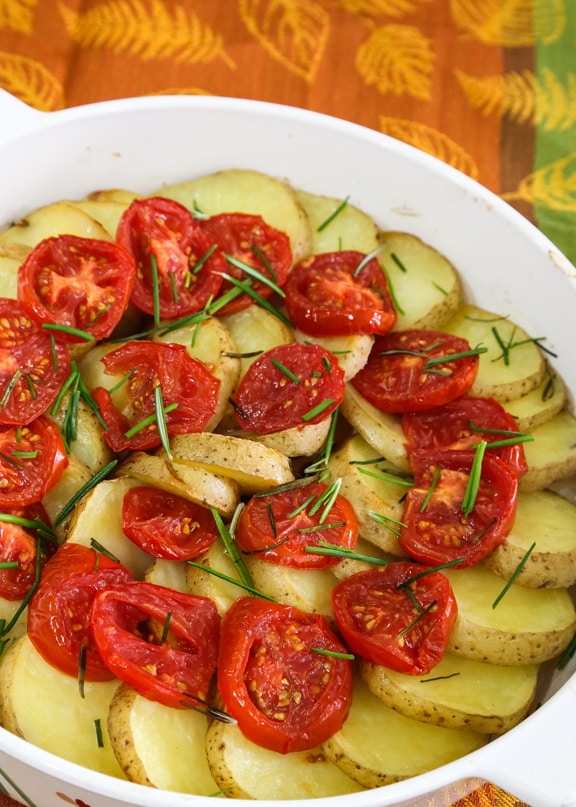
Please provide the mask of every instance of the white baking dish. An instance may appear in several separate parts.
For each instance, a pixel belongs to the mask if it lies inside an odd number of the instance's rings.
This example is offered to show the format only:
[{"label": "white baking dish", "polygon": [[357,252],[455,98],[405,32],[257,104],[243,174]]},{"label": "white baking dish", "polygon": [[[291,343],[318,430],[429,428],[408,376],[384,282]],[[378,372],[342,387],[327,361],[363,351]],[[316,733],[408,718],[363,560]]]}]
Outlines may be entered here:
[{"label": "white baking dish", "polygon": [[[412,231],[447,255],[463,275],[467,292],[479,305],[508,314],[534,336],[547,336],[547,345],[559,356],[554,362],[572,392],[576,391],[576,364],[573,360],[576,301],[576,270],[540,232],[490,192],[444,164],[397,141],[358,126],[318,114],[277,105],[233,99],[198,97],[157,97],[116,101],[50,113],[35,112],[0,90],[0,229],[37,206],[65,197],[80,197],[98,188],[124,187],[146,192],[168,183],[224,168],[237,167],[257,169],[283,178],[311,192],[349,198],[387,229]],[[576,669],[573,658],[571,667],[555,678],[544,705],[511,732],[461,760],[427,774],[374,791],[311,802],[286,802],[294,807],[364,807],[446,805],[468,793],[483,780],[492,781],[534,807],[567,807],[576,805]],[[90,772],[43,752],[0,728],[0,781],[12,796],[41,807],[60,807],[67,802],[102,807],[117,807],[128,804],[143,807],[213,807],[213,799],[157,791]]]}]

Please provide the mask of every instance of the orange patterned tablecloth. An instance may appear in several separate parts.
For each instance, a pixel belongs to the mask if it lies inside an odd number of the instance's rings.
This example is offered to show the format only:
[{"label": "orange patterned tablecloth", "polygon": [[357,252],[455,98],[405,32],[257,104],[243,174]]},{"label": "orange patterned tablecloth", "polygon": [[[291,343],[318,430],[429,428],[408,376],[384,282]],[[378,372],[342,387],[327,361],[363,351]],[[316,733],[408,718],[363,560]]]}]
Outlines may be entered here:
[{"label": "orange patterned tablecloth", "polygon": [[[576,2],[565,0],[0,0],[0,86],[37,108],[46,111],[107,99],[146,94],[214,94],[274,101],[315,110],[352,120],[416,145],[464,171],[506,199],[545,232],[573,261],[576,257],[573,220],[576,209],[576,75],[572,57],[576,34]],[[456,807],[522,807],[518,800],[485,785]],[[0,795],[0,807],[11,805],[9,798]]]}]

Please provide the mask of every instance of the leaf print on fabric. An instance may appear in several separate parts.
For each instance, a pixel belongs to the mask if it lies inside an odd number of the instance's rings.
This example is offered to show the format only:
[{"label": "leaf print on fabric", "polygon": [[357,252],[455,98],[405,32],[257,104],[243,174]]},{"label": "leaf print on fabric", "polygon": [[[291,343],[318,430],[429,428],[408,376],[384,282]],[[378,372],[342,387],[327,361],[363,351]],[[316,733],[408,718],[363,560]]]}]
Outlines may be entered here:
[{"label": "leaf print on fabric", "polygon": [[379,128],[381,132],[409,144],[438,158],[473,178],[478,179],[479,173],[477,165],[471,156],[458,144],[440,131],[424,124],[408,119],[379,116]]},{"label": "leaf print on fabric", "polygon": [[561,36],[566,24],[566,11],[563,0],[450,0],[451,14],[456,25],[483,43],[507,47],[529,47],[540,41],[547,45],[554,42]]},{"label": "leaf print on fabric", "polygon": [[242,20],[248,30],[271,56],[289,70],[309,83],[313,81],[326,47],[330,25],[330,15],[323,7],[311,0],[239,0],[239,9]]},{"label": "leaf print on fabric", "polygon": [[26,34],[31,34],[33,30],[34,15],[33,13],[38,3],[38,0],[0,0],[0,29],[7,28],[19,33]]},{"label": "leaf print on fabric", "polygon": [[540,81],[530,69],[498,75],[475,77],[456,69],[455,76],[471,106],[487,116],[492,115],[505,116],[517,123],[531,123],[542,127],[544,131],[566,130],[576,125],[576,73],[569,73],[564,83],[548,68],[542,68]]},{"label": "leaf print on fabric", "polygon": [[0,51],[0,86],[27,104],[41,111],[50,111],[61,109],[64,104],[64,95],[62,86],[51,72],[41,63],[33,59],[17,54]]},{"label": "leaf print on fabric", "polygon": [[358,49],[356,65],[358,71],[368,85],[375,85],[382,94],[391,93],[398,96],[406,94],[425,101],[430,100],[432,93],[431,76],[435,60],[432,41],[425,36],[417,27],[390,24],[376,29],[371,34],[366,42]]},{"label": "leaf print on fabric", "polygon": [[63,2],[59,3],[59,9],[69,35],[72,40],[83,47],[104,48],[118,54],[135,56],[144,60],[161,59],[172,59],[177,63],[208,63],[221,58],[232,70],[236,66],[224,50],[222,37],[217,34],[207,25],[203,24],[197,14],[183,5],[176,5],[169,10],[168,5],[160,0],[110,0],[79,14]]},{"label": "leaf print on fabric", "polygon": [[567,213],[576,213],[576,151],[530,174],[522,180],[517,190],[500,194],[505,201],[526,201],[532,204]]},{"label": "leaf print on fabric", "polygon": [[417,11],[421,3],[426,2],[431,2],[434,0],[339,0],[339,4],[342,9],[353,14],[373,16],[384,15],[394,18],[399,18]]}]

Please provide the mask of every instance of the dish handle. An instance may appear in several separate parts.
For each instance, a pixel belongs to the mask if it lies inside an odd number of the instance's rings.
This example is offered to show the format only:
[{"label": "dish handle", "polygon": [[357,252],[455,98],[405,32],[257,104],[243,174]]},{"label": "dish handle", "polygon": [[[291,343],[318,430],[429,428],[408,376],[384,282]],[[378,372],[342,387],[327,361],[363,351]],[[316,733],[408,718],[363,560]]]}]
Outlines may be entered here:
[{"label": "dish handle", "polygon": [[46,113],[34,109],[4,90],[0,89],[0,140],[3,140],[21,131],[32,127],[38,119]]}]

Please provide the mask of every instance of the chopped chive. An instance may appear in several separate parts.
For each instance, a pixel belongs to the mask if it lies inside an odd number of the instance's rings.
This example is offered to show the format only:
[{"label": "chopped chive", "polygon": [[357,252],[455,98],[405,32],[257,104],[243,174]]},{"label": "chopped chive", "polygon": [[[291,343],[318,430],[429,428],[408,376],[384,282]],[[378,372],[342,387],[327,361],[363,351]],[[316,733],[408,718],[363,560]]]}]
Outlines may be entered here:
[{"label": "chopped chive", "polygon": [[80,696],[83,699],[85,696],[84,688],[86,668],[86,662],[87,646],[83,643],[80,648],[78,664],[78,688]]},{"label": "chopped chive", "polygon": [[384,559],[358,553],[348,549],[324,542],[320,541],[315,545],[309,545],[305,547],[305,551],[314,554],[319,554],[344,558],[357,561],[364,562],[375,565],[386,566],[389,561]]},{"label": "chopped chive", "polygon": [[495,609],[513,584],[522,570],[536,546],[536,542],[533,542],[522,558],[508,581],[498,596],[492,604],[492,608]]},{"label": "chopped chive", "polygon": [[56,373],[59,371],[59,365],[57,353],[56,348],[56,342],[54,334],[50,332],[50,341],[51,353],[53,368]]},{"label": "chopped chive", "polygon": [[272,365],[285,375],[296,384],[301,384],[301,379],[296,375],[287,367],[281,362],[275,358],[270,359]]},{"label": "chopped chive", "polygon": [[333,400],[335,399],[327,398],[316,406],[304,413],[301,417],[306,423],[314,419],[315,417],[323,412],[336,402]]},{"label": "chopped chive", "polygon": [[90,548],[94,549],[96,553],[98,553],[105,556],[109,559],[117,563],[120,563],[120,559],[116,556],[95,538],[90,538]]},{"label": "chopped chive", "polygon": [[420,679],[420,683],[425,683],[443,680],[447,680],[451,678],[459,676],[461,672],[456,672],[441,676],[437,676],[430,678]]},{"label": "chopped chive", "polygon": [[170,462],[172,459],[172,455],[166,418],[166,413],[167,409],[164,406],[161,387],[159,384],[154,387],[154,394],[155,412],[158,430],[162,445]]},{"label": "chopped chive", "polygon": [[17,561],[3,561],[1,562],[0,563],[0,569],[2,570],[19,568],[19,562]]},{"label": "chopped chive", "polygon": [[353,277],[356,278],[360,275],[362,271],[370,261],[374,259],[385,247],[385,245],[380,245],[369,253],[365,254],[356,267],[353,273]]},{"label": "chopped chive", "polygon": [[258,257],[263,263],[266,268],[276,283],[278,282],[278,276],[267,257],[259,246],[255,244],[252,244],[251,247],[252,250]]},{"label": "chopped chive", "polygon": [[401,306],[395,291],[394,285],[386,268],[381,264],[380,264],[383,273],[385,277],[389,293],[392,300],[393,305],[397,312],[401,315],[405,315],[405,310]]},{"label": "chopped chive", "polygon": [[18,368],[10,380],[8,384],[0,401],[0,407],[5,407],[22,373],[22,369]]},{"label": "chopped chive", "polygon": [[276,521],[273,511],[272,505],[270,501],[266,501],[266,509],[274,540],[277,541],[278,539],[278,533]]},{"label": "chopped chive", "polygon": [[334,529],[346,526],[347,522],[345,521],[340,521],[338,522],[333,522],[325,524],[321,523],[317,525],[304,528],[300,528],[296,531],[300,534],[307,534],[332,529]]},{"label": "chopped chive", "polygon": [[210,218],[209,214],[204,213],[198,205],[195,198],[192,203],[192,208],[191,206],[190,211],[194,218],[201,220],[206,220]]},{"label": "chopped chive", "polygon": [[474,508],[479,489],[481,478],[483,458],[488,444],[486,441],[481,441],[478,445],[475,453],[461,507],[464,516],[468,517]]},{"label": "chopped chive", "polygon": [[[158,425],[158,414],[156,411],[140,421],[128,430],[124,435],[128,440],[130,438],[142,430],[155,423]],[[164,415],[178,408],[178,403],[174,402],[161,409]]]},{"label": "chopped chive", "polygon": [[42,328],[49,331],[54,331],[77,337],[90,342],[94,342],[96,337],[84,330],[56,323],[43,323]]},{"label": "chopped chive", "polygon": [[78,383],[77,375],[79,374],[73,369],[63,384],[50,410],[50,414],[54,416],[57,413],[68,390],[72,385]]},{"label": "chopped chive", "polygon": [[[211,256],[217,248],[217,244],[213,244],[198,260],[195,264],[191,269],[189,274],[193,275],[198,274],[201,269],[206,262]],[[190,280],[188,280],[187,285],[188,287],[190,284]]]},{"label": "chopped chive", "polygon": [[[533,442],[535,439],[534,435],[528,434],[522,434],[517,436],[506,439],[491,441],[488,442],[488,449],[500,448],[505,447],[512,446],[528,442]],[[480,444],[474,444],[470,447],[473,449],[477,449]]]},{"label": "chopped chive", "polygon": [[401,529],[407,526],[404,522],[394,519],[374,511],[368,511],[368,516],[376,522],[386,527],[394,534],[399,537],[401,533]]},{"label": "chopped chive", "polygon": [[488,523],[485,528],[475,535],[470,539],[470,543],[474,544],[481,540],[497,522],[497,517],[493,517]]},{"label": "chopped chive", "polygon": [[10,513],[0,513],[0,522],[15,524],[24,528],[36,531],[43,539],[48,540],[53,543],[57,543],[57,539],[51,528],[47,525],[39,518],[33,519],[29,519]]},{"label": "chopped chive", "polygon": [[33,379],[30,374],[26,373],[25,378],[32,400],[37,400],[37,395],[36,390]]},{"label": "chopped chive", "polygon": [[327,470],[328,464],[334,444],[335,434],[339,412],[339,408],[336,408],[331,415],[331,421],[325,445],[320,458],[315,462],[305,468],[304,473],[309,474]]},{"label": "chopped chive", "polygon": [[319,647],[314,646],[309,649],[313,652],[323,655],[341,659],[354,661],[355,657],[354,654],[336,651],[331,650]]},{"label": "chopped chive", "polygon": [[345,209],[349,202],[350,197],[348,194],[342,201],[332,213],[316,228],[317,232],[321,232]]},{"label": "chopped chive", "polygon": [[96,736],[97,744],[98,748],[104,748],[103,731],[102,733],[101,719],[97,717],[94,721]]},{"label": "chopped chive", "polygon": [[440,479],[441,474],[442,470],[442,466],[438,465],[426,496],[423,501],[419,511],[421,513],[425,512],[428,505],[435,489]]},{"label": "chopped chive", "polygon": [[329,360],[327,356],[323,356],[322,358],[322,362],[328,376],[332,375],[331,374],[332,368]]},{"label": "chopped chive", "polygon": [[223,253],[226,260],[229,264],[260,283],[268,287],[282,298],[286,297],[285,293],[276,283],[254,267],[247,263],[238,259],[231,255],[226,253]]},{"label": "chopped chive", "polygon": [[468,357],[480,355],[487,352],[489,348],[483,347],[478,347],[468,351],[464,351],[452,354],[448,354],[443,356],[439,356],[428,359],[424,365],[423,370],[424,372],[437,365]]},{"label": "chopped chive", "polygon": [[436,282],[434,281],[433,280],[433,285],[442,295],[447,296],[448,294],[447,290],[446,290]]},{"label": "chopped chive", "polygon": [[316,498],[315,494],[312,494],[286,517],[288,521],[293,518],[297,515],[304,511]]},{"label": "chopped chive", "polygon": [[20,463],[16,462],[16,460],[11,457],[3,452],[0,452],[0,458],[6,462],[10,466],[21,470],[22,466]]},{"label": "chopped chive", "polygon": [[119,389],[130,380],[135,371],[135,368],[131,368],[112,388],[109,389],[110,396]]},{"label": "chopped chive", "polygon": [[310,509],[309,514],[314,516],[322,506],[323,509],[319,521],[322,525],[332,508],[339,494],[342,483],[342,479],[338,478],[325,490]]},{"label": "chopped chive", "polygon": [[412,576],[400,584],[399,584],[398,588],[403,588],[407,587],[422,577],[429,575],[427,574],[435,573],[462,563],[466,559],[461,557],[433,567],[430,567]]},{"label": "chopped chive", "polygon": [[254,588],[249,572],[245,565],[236,543],[235,539],[224,523],[220,515],[214,507],[210,508],[220,536],[226,551],[237,571],[242,582],[246,588]]},{"label": "chopped chive", "polygon": [[415,596],[410,587],[408,585],[402,589],[411,601],[417,613],[422,613],[423,609],[419,602],[417,601]]},{"label": "chopped chive", "polygon": [[407,268],[397,254],[398,253],[391,252],[390,256],[393,261],[397,266],[403,273],[407,273]]},{"label": "chopped chive", "polygon": [[393,473],[388,474],[384,473],[376,473],[366,468],[358,467],[358,471],[363,474],[388,482],[411,488],[413,484],[412,478],[403,477],[400,472],[399,474]]},{"label": "chopped chive", "polygon": [[167,639],[169,633],[170,625],[172,618],[172,612],[168,612],[168,613],[164,622],[163,629],[161,637],[161,642],[164,643]]},{"label": "chopped chive", "polygon": [[254,596],[256,596],[271,602],[277,602],[274,598],[264,594],[258,590],[252,585],[248,585],[237,579],[229,576],[213,568],[196,562],[189,559],[186,563],[193,567],[208,573],[238,587]]},{"label": "chopped chive", "polygon": [[421,620],[425,618],[432,608],[436,606],[436,602],[434,599],[426,608],[422,609],[414,621],[407,626],[398,633],[398,637],[402,638],[410,632],[419,624]]},{"label": "chopped chive", "polygon": [[53,521],[53,529],[56,529],[75,508],[84,497],[88,493],[101,481],[107,477],[118,463],[118,460],[112,460],[89,480],[72,496]]},{"label": "chopped chive", "polygon": [[224,274],[223,277],[236,287],[247,294],[249,296],[259,305],[273,315],[290,328],[294,327],[290,321],[267,300],[255,291],[252,287],[250,281],[242,281],[228,274]]},{"label": "chopped chive", "polygon": [[179,296],[174,272],[170,269],[169,276],[170,282],[173,301],[176,305],[178,302]]},{"label": "chopped chive", "polygon": [[38,455],[38,450],[31,451],[27,451],[13,450],[12,456],[18,459],[35,459]]},{"label": "chopped chive", "polygon": [[160,292],[159,285],[158,268],[155,254],[151,254],[150,257],[152,280],[153,304],[153,317],[154,325],[158,327],[160,320]]}]

